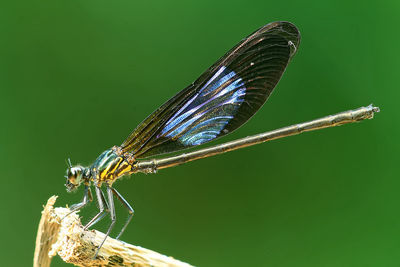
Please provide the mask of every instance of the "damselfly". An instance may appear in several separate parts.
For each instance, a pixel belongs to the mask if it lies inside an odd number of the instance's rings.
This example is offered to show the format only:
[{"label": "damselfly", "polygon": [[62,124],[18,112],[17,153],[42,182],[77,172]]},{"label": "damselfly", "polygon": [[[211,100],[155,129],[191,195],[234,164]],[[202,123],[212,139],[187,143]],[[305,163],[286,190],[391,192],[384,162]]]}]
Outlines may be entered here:
[{"label": "damselfly", "polygon": [[[92,226],[100,220],[109,212],[112,219],[105,238],[99,246],[96,255],[114,226],[116,219],[113,196],[115,196],[127,209],[129,213],[128,219],[117,237],[119,238],[131,220],[134,212],[132,207],[112,185],[120,177],[138,172],[153,173],[157,170],[178,165],[183,163],[271,140],[308,131],[356,121],[372,117],[377,108],[371,106],[330,116],[324,118],[237,140],[220,145],[174,156],[158,159],[153,156],[169,153],[203,144],[234,131],[254,115],[267,99],[280,79],[286,67],[298,49],[300,41],[300,33],[294,25],[288,22],[273,22],[259,29],[241,41],[207,70],[193,83],[165,103],[142,122],[120,146],[116,146],[103,152],[90,167],[74,166],[69,162],[66,178],[67,191],[73,191],[83,183],[85,188],[82,202],[71,206],[71,213],[83,208],[92,200],[90,185],[94,185],[99,211],[86,225],[86,229]],[[100,190],[104,183],[107,196]]]}]

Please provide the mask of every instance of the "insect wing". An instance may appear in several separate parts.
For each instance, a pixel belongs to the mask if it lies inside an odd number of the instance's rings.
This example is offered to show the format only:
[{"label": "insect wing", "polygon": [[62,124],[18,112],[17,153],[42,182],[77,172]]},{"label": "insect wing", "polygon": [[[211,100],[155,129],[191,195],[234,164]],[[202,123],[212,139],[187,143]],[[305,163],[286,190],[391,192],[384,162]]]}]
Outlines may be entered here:
[{"label": "insect wing", "polygon": [[243,40],[228,52],[193,83],[168,101],[143,121],[128,137],[121,146],[123,152],[132,152],[137,159],[176,151],[205,143],[227,134],[238,128],[257,112],[267,99],[280,79],[287,65],[299,46],[300,38],[300,33],[294,25],[288,22],[273,22],[261,28]]}]

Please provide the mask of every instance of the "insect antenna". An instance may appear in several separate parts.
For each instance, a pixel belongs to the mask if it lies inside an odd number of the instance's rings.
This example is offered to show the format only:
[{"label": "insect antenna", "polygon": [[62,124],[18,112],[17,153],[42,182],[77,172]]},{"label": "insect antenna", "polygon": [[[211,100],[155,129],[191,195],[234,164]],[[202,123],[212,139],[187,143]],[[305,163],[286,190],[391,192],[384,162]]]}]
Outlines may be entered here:
[{"label": "insect antenna", "polygon": [[70,158],[69,158],[65,160],[68,168],[72,168],[72,164]]}]

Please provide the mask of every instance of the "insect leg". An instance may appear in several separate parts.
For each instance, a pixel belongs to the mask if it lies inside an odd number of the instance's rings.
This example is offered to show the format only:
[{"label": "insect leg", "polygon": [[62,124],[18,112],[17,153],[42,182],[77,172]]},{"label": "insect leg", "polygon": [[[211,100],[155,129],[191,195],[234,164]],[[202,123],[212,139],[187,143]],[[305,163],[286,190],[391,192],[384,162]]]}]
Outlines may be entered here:
[{"label": "insect leg", "polygon": [[105,237],[102,242],[99,246],[94,258],[96,258],[100,249],[109,235],[112,229],[115,224],[116,220],[115,209],[113,197],[113,193],[111,187],[107,186],[107,193],[109,205],[110,211],[111,223],[106,233]]},{"label": "insect leg", "polygon": [[81,209],[87,205],[91,200],[92,202],[92,197],[91,190],[89,186],[85,185],[85,189],[84,196],[81,202],[76,204],[71,205],[70,210],[71,211],[60,220],[62,220],[71,214]]},{"label": "insect leg", "polygon": [[84,230],[86,230],[95,224],[102,219],[106,215],[109,210],[109,208],[106,200],[105,199],[103,191],[101,191],[100,187],[95,186],[96,192],[96,196],[98,201],[100,212],[98,213],[85,225]]},{"label": "insect leg", "polygon": [[119,238],[125,230],[128,225],[130,222],[134,214],[134,211],[130,204],[129,204],[117,190],[113,188],[109,188],[111,189],[113,193],[116,197],[128,210],[129,215],[127,220],[125,224],[120,232],[116,238],[116,239],[120,239]]}]

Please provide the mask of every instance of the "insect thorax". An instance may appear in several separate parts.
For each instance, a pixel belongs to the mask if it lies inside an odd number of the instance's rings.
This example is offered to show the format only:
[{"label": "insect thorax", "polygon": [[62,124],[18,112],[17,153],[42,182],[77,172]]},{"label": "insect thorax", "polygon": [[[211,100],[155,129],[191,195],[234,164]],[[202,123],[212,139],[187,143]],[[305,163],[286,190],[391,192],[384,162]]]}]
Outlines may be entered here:
[{"label": "insect thorax", "polygon": [[114,147],[105,151],[97,158],[90,168],[93,182],[100,186],[104,182],[105,182],[111,185],[115,180],[124,175],[128,174],[132,171],[133,167],[133,157],[129,157],[128,155],[122,155],[118,153],[117,148],[118,147]]}]

